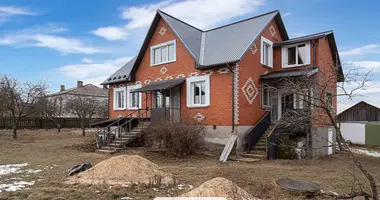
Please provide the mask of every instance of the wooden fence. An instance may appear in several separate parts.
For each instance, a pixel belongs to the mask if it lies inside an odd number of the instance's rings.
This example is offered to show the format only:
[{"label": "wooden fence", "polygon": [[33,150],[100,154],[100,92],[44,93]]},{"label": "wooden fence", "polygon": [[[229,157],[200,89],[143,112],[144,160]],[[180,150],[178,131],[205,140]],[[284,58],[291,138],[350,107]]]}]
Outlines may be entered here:
[{"label": "wooden fence", "polygon": [[[29,118],[24,118],[20,120],[19,127],[21,129],[52,129],[56,128],[56,124],[51,120],[42,118],[31,117],[27,117]],[[81,126],[81,120],[78,118],[61,118],[60,121],[59,119],[61,128],[80,128]],[[2,118],[0,116],[0,129],[12,129],[13,119],[8,117]],[[86,128],[90,127],[90,124],[99,121],[107,120],[108,119],[98,118],[94,118],[85,124]]]}]

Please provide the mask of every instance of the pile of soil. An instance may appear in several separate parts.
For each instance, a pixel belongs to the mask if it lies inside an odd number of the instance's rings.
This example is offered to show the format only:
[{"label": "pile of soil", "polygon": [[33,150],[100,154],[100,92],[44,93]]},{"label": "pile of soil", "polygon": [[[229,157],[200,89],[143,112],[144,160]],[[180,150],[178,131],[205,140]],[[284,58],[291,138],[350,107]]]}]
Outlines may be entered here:
[{"label": "pile of soil", "polygon": [[198,187],[189,192],[188,192],[180,196],[183,197],[221,197],[225,198],[229,200],[258,200],[260,199],[254,197],[241,188],[231,181],[225,178],[219,177],[215,178],[207,181]]},{"label": "pile of soil", "polygon": [[99,184],[122,185],[142,184],[150,186],[159,186],[163,185],[166,186],[173,185],[174,182],[172,174],[168,173],[163,170],[156,164],[140,156],[136,155],[122,155],[120,156],[116,156],[103,161],[97,164],[93,167],[86,171],[78,174],[68,179],[68,183],[71,184],[79,183],[84,184]]}]

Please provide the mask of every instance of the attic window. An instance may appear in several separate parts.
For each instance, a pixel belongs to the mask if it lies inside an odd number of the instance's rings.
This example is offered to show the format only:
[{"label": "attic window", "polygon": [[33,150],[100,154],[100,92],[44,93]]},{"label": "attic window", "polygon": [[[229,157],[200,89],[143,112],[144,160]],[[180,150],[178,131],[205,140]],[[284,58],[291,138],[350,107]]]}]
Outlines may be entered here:
[{"label": "attic window", "polygon": [[118,79],[122,78],[121,77],[120,75]]},{"label": "attic window", "polygon": [[293,45],[290,45],[282,47],[282,67],[285,68],[301,66],[310,64],[310,43],[308,42],[306,43],[297,44]]},{"label": "attic window", "polygon": [[109,78],[108,81],[111,81],[112,79],[113,78]]},{"label": "attic window", "polygon": [[175,62],[176,60],[176,41],[174,40],[167,42],[153,46],[151,48],[151,53],[150,51],[151,59],[151,66],[158,65],[171,62]]}]

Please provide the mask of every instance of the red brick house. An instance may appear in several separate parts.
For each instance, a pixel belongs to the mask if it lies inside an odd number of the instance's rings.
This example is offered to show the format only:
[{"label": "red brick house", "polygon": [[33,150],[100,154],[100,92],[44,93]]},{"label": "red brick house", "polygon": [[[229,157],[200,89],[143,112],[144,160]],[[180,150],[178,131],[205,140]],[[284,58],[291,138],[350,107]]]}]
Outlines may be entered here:
[{"label": "red brick house", "polygon": [[[246,136],[265,116],[270,110],[272,123],[281,118],[282,110],[289,100],[295,103],[295,99],[275,97],[265,90],[264,83],[269,80],[279,79],[284,76],[299,76],[301,70],[313,75],[320,73],[325,73],[324,61],[328,60],[332,63],[340,63],[333,33],[329,31],[292,39],[289,39],[279,11],[270,12],[244,20],[209,30],[201,30],[168,14],[158,10],[154,18],[140,50],[137,56],[102,83],[110,88],[110,121],[126,117],[132,118],[145,113],[145,117],[152,121],[163,116],[170,117],[171,120],[192,120],[205,126],[207,130],[206,141],[211,142],[225,144],[230,135],[238,134],[238,148],[244,148]],[[314,128],[325,128],[329,124],[315,123]],[[331,92],[336,93],[336,84],[331,86]],[[336,98],[332,103],[336,111]],[[341,72],[340,67],[337,71]]]}]

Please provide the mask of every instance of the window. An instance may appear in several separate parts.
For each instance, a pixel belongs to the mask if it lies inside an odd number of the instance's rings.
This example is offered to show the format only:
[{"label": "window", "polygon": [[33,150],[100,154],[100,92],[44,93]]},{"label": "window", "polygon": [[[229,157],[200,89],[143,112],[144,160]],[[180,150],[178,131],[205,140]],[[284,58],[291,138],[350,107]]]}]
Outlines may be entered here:
[{"label": "window", "polygon": [[273,42],[269,40],[264,37],[261,37],[261,64],[262,64],[269,67],[273,67]]},{"label": "window", "polygon": [[176,61],[176,41],[174,40],[168,42],[157,45],[151,47],[151,66],[167,63]]},{"label": "window", "polygon": [[187,106],[190,107],[206,107],[210,105],[210,78],[209,74],[204,76],[198,76],[187,78]]},{"label": "window", "polygon": [[310,44],[308,43],[304,43],[302,44],[298,44],[294,45],[286,46],[282,48],[283,68],[291,67],[295,67],[310,64]]},{"label": "window", "polygon": [[264,107],[268,107],[272,106],[270,104],[270,90],[269,86],[265,85],[263,85],[262,88],[262,106]]},{"label": "window", "polygon": [[127,89],[127,109],[130,110],[135,110],[142,107],[142,94],[140,93],[132,93],[131,91],[135,89],[141,88],[141,84],[137,84],[139,85],[128,86]]},{"label": "window", "polygon": [[114,91],[114,102],[113,100],[114,106],[114,110],[123,110],[125,109],[126,101],[126,88],[124,87],[120,87],[122,88],[115,88]]}]

